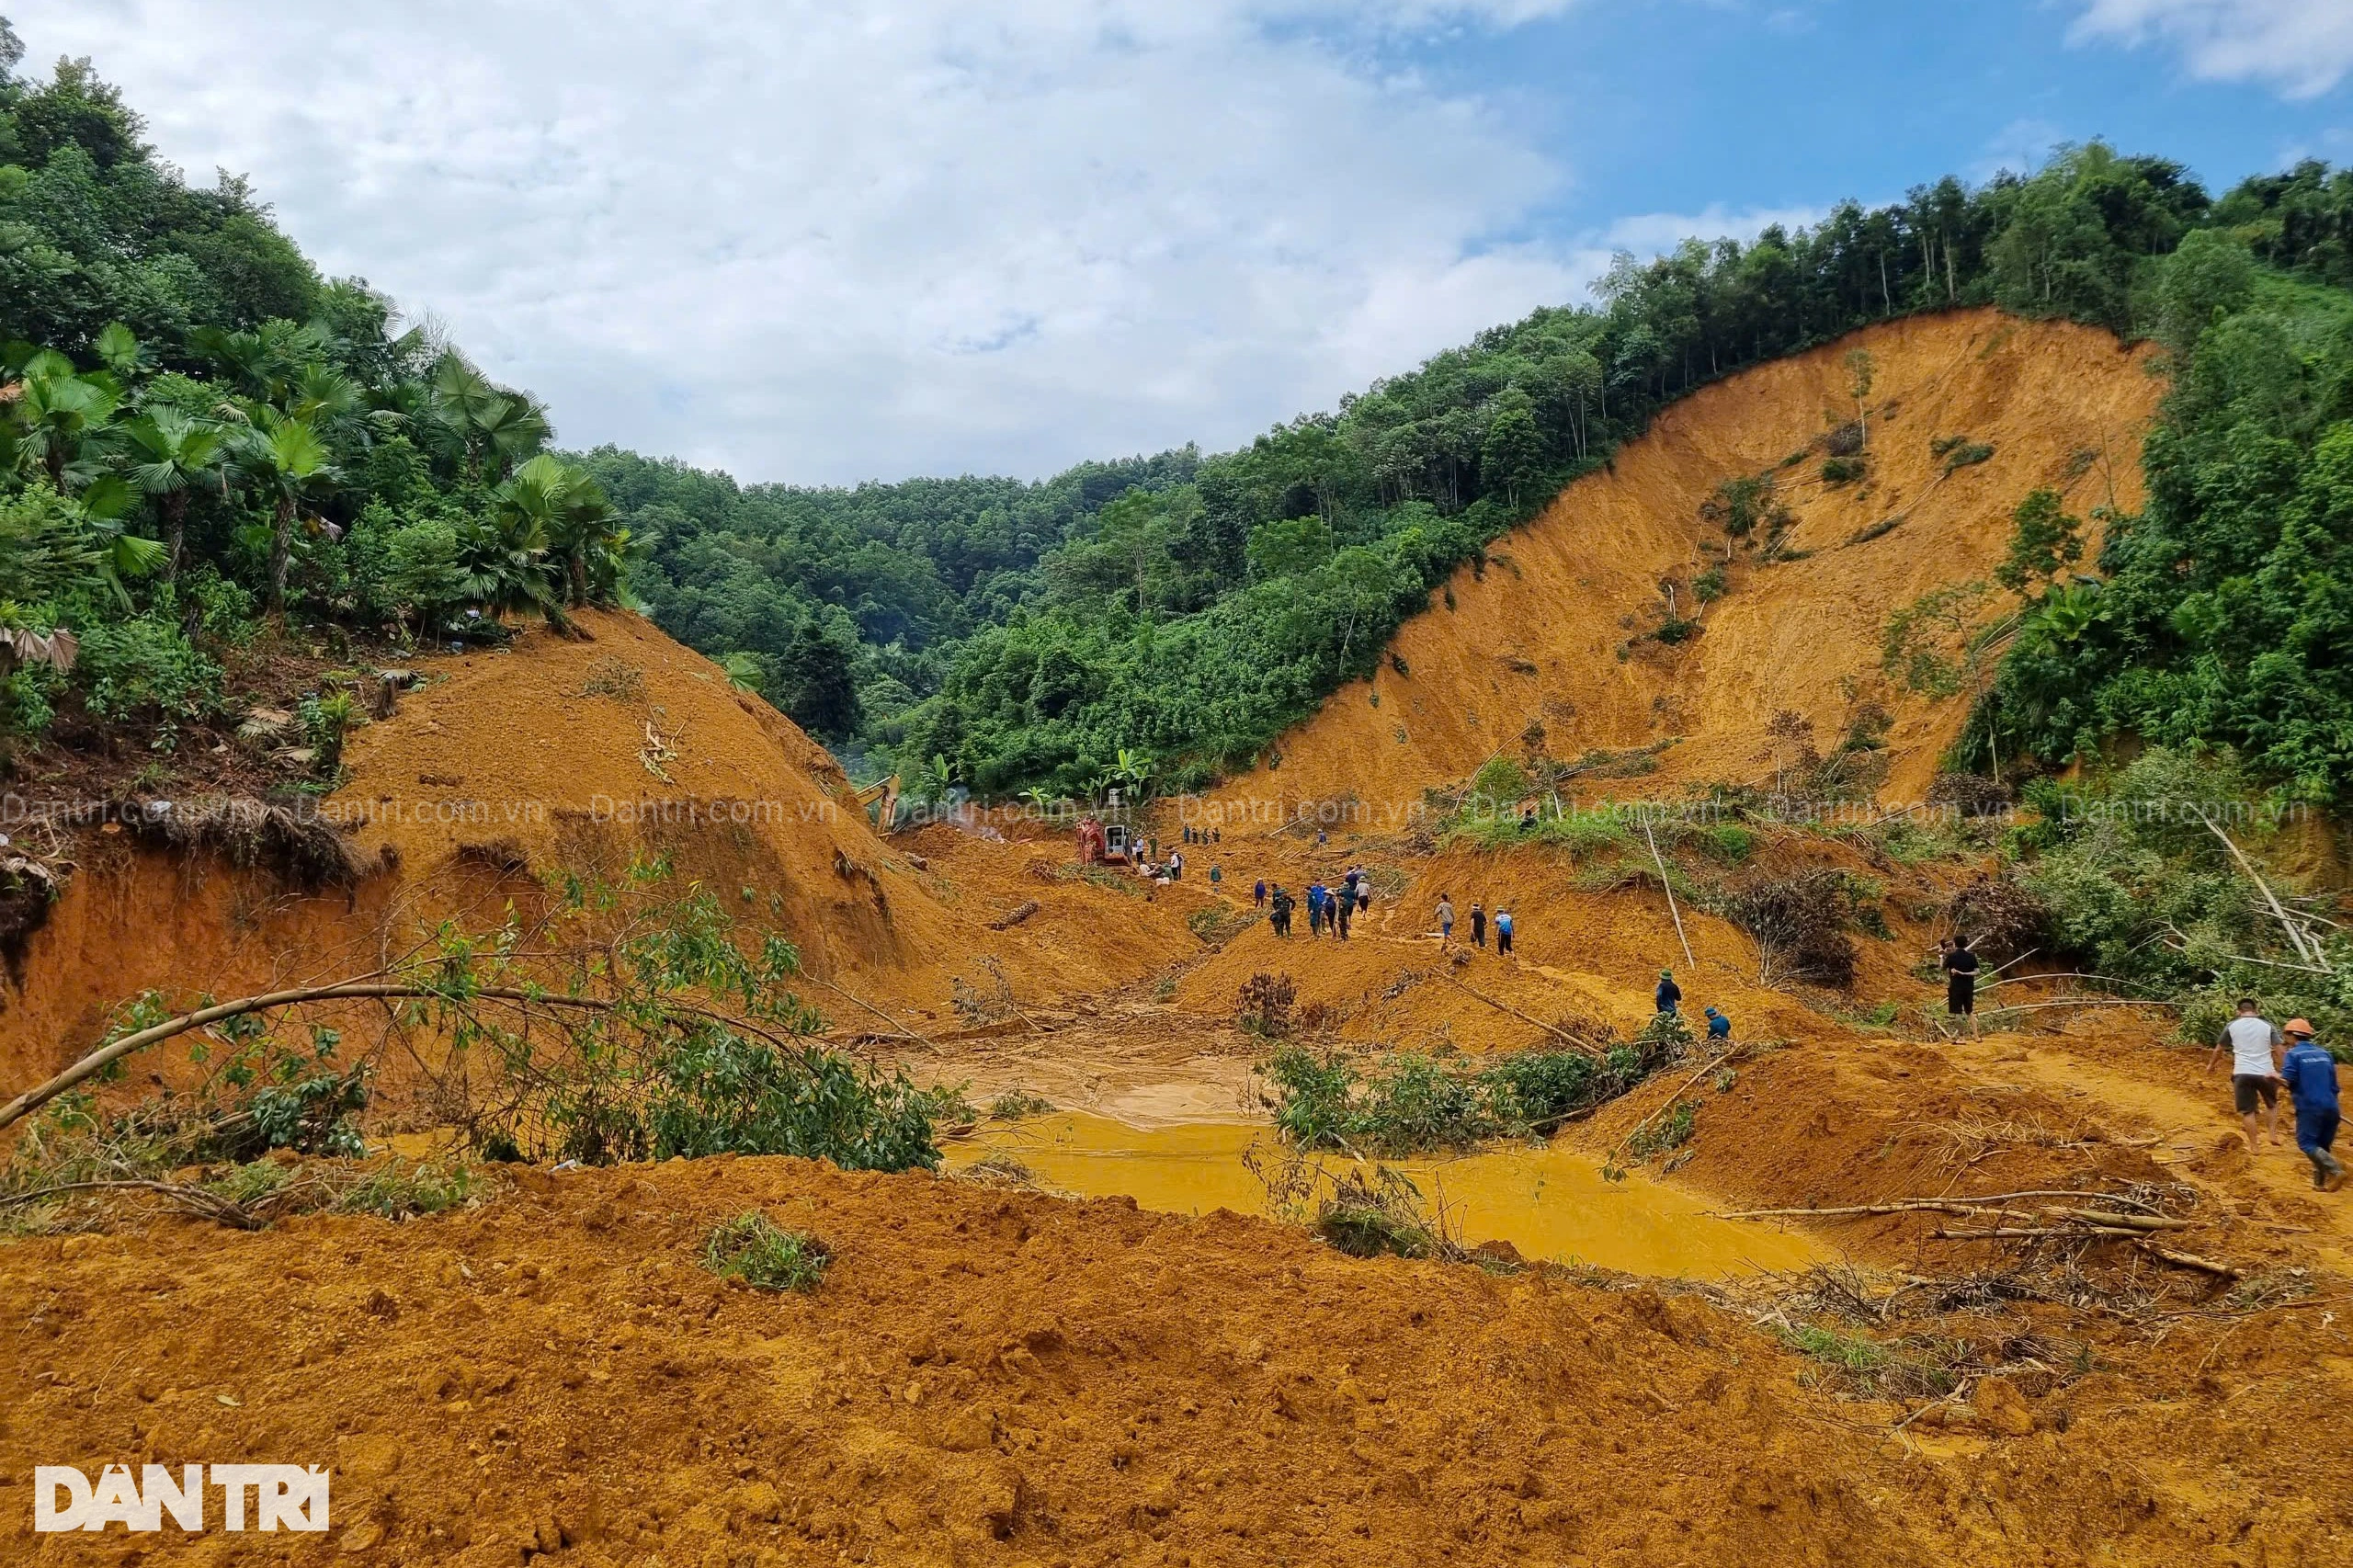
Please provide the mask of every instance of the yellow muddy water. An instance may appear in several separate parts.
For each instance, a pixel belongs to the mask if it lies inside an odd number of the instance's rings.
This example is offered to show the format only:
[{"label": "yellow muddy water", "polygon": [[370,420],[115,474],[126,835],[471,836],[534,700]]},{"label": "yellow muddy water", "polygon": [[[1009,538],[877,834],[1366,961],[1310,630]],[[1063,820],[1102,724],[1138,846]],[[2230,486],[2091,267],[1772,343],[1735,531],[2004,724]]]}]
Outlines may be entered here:
[{"label": "yellow muddy water", "polygon": [[[1555,1146],[1498,1150],[1448,1159],[1395,1161],[1466,1244],[1508,1240],[1526,1258],[1588,1265],[1658,1277],[1719,1280],[1760,1271],[1803,1267],[1831,1256],[1827,1249],[1802,1233],[1713,1217],[1705,1199],[1636,1172],[1615,1183],[1604,1178],[1597,1161],[1574,1150]],[[988,1127],[946,1151],[949,1169],[962,1169],[997,1150],[1014,1156],[1049,1188],[1084,1197],[1128,1196],[1143,1208],[1176,1213],[1203,1213],[1221,1208],[1249,1215],[1267,1212],[1265,1188],[1242,1158],[1255,1142],[1275,1150],[1273,1132],[1263,1123],[1189,1123],[1142,1129],[1084,1114],[1063,1114]]]}]

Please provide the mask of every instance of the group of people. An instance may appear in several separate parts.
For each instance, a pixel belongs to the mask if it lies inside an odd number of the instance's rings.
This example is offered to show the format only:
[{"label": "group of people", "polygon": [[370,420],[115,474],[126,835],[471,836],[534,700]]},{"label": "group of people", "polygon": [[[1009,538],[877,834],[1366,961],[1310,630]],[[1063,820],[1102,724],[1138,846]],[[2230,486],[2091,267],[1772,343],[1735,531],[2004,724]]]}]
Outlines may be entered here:
[{"label": "group of people", "polygon": [[[1148,836],[1136,842],[1136,869],[1139,874],[1159,885],[1165,886],[1183,880],[1186,864],[1185,849],[1174,846],[1165,862],[1160,858],[1157,836]],[[1185,846],[1207,846],[1222,842],[1222,829],[1198,828],[1187,824],[1181,830],[1181,844]],[[1222,881],[1222,869],[1212,864],[1208,878],[1213,885]]]},{"label": "group of people", "polygon": [[[1309,935],[1320,937],[1328,931],[1339,939],[1347,939],[1354,917],[1369,909],[1372,894],[1370,878],[1359,867],[1347,869],[1338,889],[1329,887],[1319,879],[1306,890]],[[1253,887],[1254,906],[1267,910],[1274,935],[1284,938],[1290,935],[1298,902],[1287,888],[1259,879]]]},{"label": "group of people", "polygon": [[[2280,1027],[2265,1018],[2254,998],[2242,998],[2235,1016],[2222,1031],[2209,1062],[2210,1073],[2226,1048],[2231,1053],[2234,1102],[2251,1153],[2258,1149],[2261,1131],[2279,1145],[2279,1096],[2284,1086],[2291,1102],[2296,1145],[2313,1164],[2314,1186],[2331,1192],[2343,1186],[2347,1172],[2332,1149],[2340,1121],[2337,1072],[2332,1054],[2315,1041],[2313,1024],[2300,1017]],[[1349,868],[1336,889],[1318,880],[1305,890],[1309,935],[1348,939],[1353,919],[1369,910],[1372,895],[1370,879],[1359,866]],[[1975,1003],[1982,963],[1967,934],[1943,939],[1937,960],[1947,980],[1947,1011],[1975,1038]],[[1275,936],[1290,937],[1299,902],[1288,888],[1260,877],[1253,887],[1253,906],[1267,912]],[[1485,950],[1491,926],[1499,955],[1513,952],[1515,917],[1500,905],[1491,918],[1483,903],[1473,901],[1468,915],[1472,945]],[[1653,998],[1657,1013],[1677,1015],[1684,995],[1671,970],[1662,970]],[[1148,846],[1144,872],[1165,883],[1182,879],[1184,850],[1173,848],[1165,866],[1155,864],[1157,841]],[[1440,892],[1435,910],[1441,945],[1451,945],[1457,915],[1450,893]],[[1733,1028],[1730,1017],[1711,1004],[1703,1010],[1710,1041],[1729,1041]],[[1186,827],[1185,844],[1216,844],[1220,830]],[[1212,884],[1222,881],[1222,871],[1213,866],[1209,874]]]},{"label": "group of people", "polygon": [[2218,1065],[2222,1050],[2230,1051],[2234,1108],[2240,1116],[2250,1153],[2258,1150],[2258,1106],[2272,1145],[2279,1145],[2279,1096],[2283,1086],[2291,1099],[2296,1146],[2313,1165],[2314,1186],[2334,1192],[2345,1183],[2346,1169],[2332,1149],[2340,1122],[2339,1088],[2336,1062],[2330,1052],[2316,1042],[2313,1024],[2301,1017],[2279,1027],[2264,1017],[2255,998],[2240,998],[2234,1017],[2223,1027],[2209,1057],[2208,1072]]},{"label": "group of people", "polygon": [[[1498,953],[1506,954],[1512,952],[1515,931],[1514,918],[1509,912],[1499,907],[1495,915],[1494,926]],[[1449,893],[1441,892],[1436,908],[1442,946],[1450,943],[1455,922],[1455,911]],[[1489,919],[1483,903],[1473,901],[1470,915],[1471,938],[1474,946],[1483,949],[1486,945]]]},{"label": "group of people", "polygon": [[[1671,969],[1662,969],[1654,997],[1656,1013],[1677,1017],[1683,994]],[[1732,1020],[1713,1004],[1703,1008],[1707,1039],[1713,1044],[1729,1042],[1732,1032]]]}]

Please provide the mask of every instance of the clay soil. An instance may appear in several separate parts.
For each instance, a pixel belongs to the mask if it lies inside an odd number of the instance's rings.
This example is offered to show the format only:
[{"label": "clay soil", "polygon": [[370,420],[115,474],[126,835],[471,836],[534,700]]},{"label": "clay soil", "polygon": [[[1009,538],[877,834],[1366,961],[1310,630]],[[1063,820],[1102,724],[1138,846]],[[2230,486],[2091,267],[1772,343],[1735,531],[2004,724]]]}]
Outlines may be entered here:
[{"label": "clay soil", "polygon": [[[2220,1079],[2155,1009],[2054,1006],[1982,1040],[1951,1040],[1924,1015],[1936,911],[1980,861],[1895,864],[1854,843],[1773,829],[1754,863],[1877,878],[1890,918],[1841,992],[1775,984],[1743,932],[1685,908],[1688,960],[1663,897],[1552,847],[1481,848],[1372,824],[1313,833],[1230,820],[1176,888],[1080,876],[1069,833],[986,816],[878,837],[834,764],[780,717],[639,620],[601,615],[582,642],[533,632],[509,652],[426,662],[428,682],[350,746],[356,839],[386,868],[349,894],[301,895],[253,868],[94,843],[0,1009],[0,1063],[11,1089],[85,1048],[108,1006],[139,987],[213,988],[348,970],[434,917],[491,917],[551,870],[658,852],[800,946],[835,1042],[986,1099],[1014,1088],[1140,1125],[1251,1113],[1263,1043],[1235,1023],[1236,992],[1257,971],[1290,974],[1329,1042],[1484,1055],[1552,1041],[1547,1023],[1633,1030],[1662,964],[1736,1018],[1742,1051],[1702,1074],[1665,1074],[1559,1137],[1607,1157],[1677,1094],[1697,1105],[1690,1142],[1625,1178],[1675,1183],[1724,1210],[2133,1186],[2192,1221],[2175,1244],[2234,1270],[2225,1278],[2114,1242],[2082,1249],[1938,1238],[1938,1215],[1790,1221],[1847,1260],[1831,1278],[1694,1287],[1555,1267],[1352,1258],[1276,1221],[769,1158],[497,1175],[478,1204],[412,1222],[310,1215],[243,1234],[126,1200],[78,1233],[0,1242],[0,1562],[906,1563],[2315,1563],[2353,1561],[2353,1491],[2340,1426],[2353,1397],[2353,1210],[2313,1189],[2293,1149],[2244,1149]],[[1283,801],[1452,784],[1543,713],[1555,756],[1683,736],[1658,756],[1664,782],[1756,778],[1772,764],[1758,714],[1782,703],[1837,728],[1885,606],[1989,566],[2018,494],[2048,482],[2087,506],[2108,484],[2073,454],[2109,444],[2120,503],[2155,389],[2137,359],[2081,329],[1961,314],[1879,330],[1872,494],[1793,495],[1810,560],[1735,569],[1733,593],[1672,661],[1614,659],[1619,617],[1688,550],[1716,480],[1771,464],[1842,416],[1840,347],[1702,392],[1511,541],[1400,639],[1410,672],[1343,695],[1229,799]],[[331,1463],[335,1528],[325,1536],[31,1537],[34,1464]],[[771,1295],[717,1279],[697,1261],[710,1227],[754,1209],[824,1238],[835,1258],[813,1293]],[[1380,896],[1345,947],[1246,923],[1252,881],[1336,880],[1349,864],[1373,870]],[[1952,706],[1893,699],[1892,790],[1921,787],[1958,719]],[[1520,917],[1518,954],[1441,949],[1428,914],[1439,892]],[[1852,1376],[1816,1329],[1943,1368],[1949,1392]],[[1927,440],[1957,433],[1994,445],[1995,459],[1928,488]],[[1909,496],[1904,522],[1864,545],[1840,541]],[[2021,982],[2010,1000],[2069,994],[2049,978]],[[1766,637],[1796,637],[1805,659],[1767,659]]]},{"label": "clay soil", "polygon": [[[1270,807],[1354,801],[1377,811],[1371,825],[1393,827],[1428,787],[1460,780],[1497,752],[1518,756],[1530,721],[1541,722],[1554,757],[1659,746],[1636,788],[1760,778],[1775,762],[1767,722],[1783,710],[1802,717],[1826,752],[1866,701],[1890,711],[1888,799],[1920,801],[1965,714],[1966,701],[1926,702],[1891,686],[1880,670],[1880,630],[1888,613],[1934,588],[1987,577],[2004,555],[2016,504],[2039,486],[2060,491],[2075,515],[2140,505],[2139,444],[2165,388],[2146,358],[2101,331],[2063,323],[2029,323],[1985,311],[1908,319],[1728,379],[1671,406],[1605,471],[1573,483],[1539,517],[1458,572],[1433,608],[1403,627],[1380,674],[1340,691],[1217,802],[1244,821]],[[1678,613],[1694,614],[1691,581],[1709,561],[1699,544],[1723,536],[1699,511],[1722,482],[1768,473],[1791,520],[1783,543],[1805,557],[1767,564],[1758,550],[1735,552],[1724,597],[1699,609],[1699,635],[1672,647],[1647,639],[1666,606],[1659,584],[1677,580]],[[1846,356],[1859,348],[1875,362],[1864,478],[1834,487],[1822,480],[1825,433],[1857,418]],[[1993,449],[1986,460],[1948,472],[1937,444],[1959,437]],[[1628,786],[1596,778],[1579,792],[1627,794]]]}]

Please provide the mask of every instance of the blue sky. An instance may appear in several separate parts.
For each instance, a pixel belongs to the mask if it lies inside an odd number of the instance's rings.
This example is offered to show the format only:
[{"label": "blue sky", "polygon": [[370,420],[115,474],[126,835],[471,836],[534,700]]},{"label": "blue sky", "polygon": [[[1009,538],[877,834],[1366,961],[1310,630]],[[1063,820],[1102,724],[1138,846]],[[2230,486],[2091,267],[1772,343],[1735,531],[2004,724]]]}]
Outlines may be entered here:
[{"label": "blue sky", "polygon": [[124,88],[164,154],[190,171],[244,170],[307,251],[334,274],[364,276],[500,377],[544,397],[567,445],[612,442],[764,479],[821,483],[975,471],[1042,477],[1074,461],[1198,442],[1215,450],[1541,304],[1580,301],[1614,251],[1813,219],[1843,196],[1885,200],[1950,171],[1976,180],[2091,136],[2183,160],[2215,188],[2306,153],[2353,162],[2353,0],[395,0],[363,7],[275,0],[2,0],[36,64],[83,54]]},{"label": "blue sky", "polygon": [[2185,161],[2216,187],[2308,155],[2353,160],[2353,97],[2341,75],[2335,90],[2291,99],[2276,74],[2232,81],[2200,77],[2179,49],[2156,37],[2136,48],[2114,36],[2072,36],[2087,7],[2042,0],[1974,0],[1954,6],[1842,0],[1808,4],[1660,3],[1586,6],[1506,32],[1457,30],[1418,63],[1453,91],[1484,86],[1529,136],[1555,149],[1573,171],[1571,187],[1536,222],[1573,233],[1632,212],[1823,207],[1845,196],[1881,201],[1949,171],[1974,179],[2040,158],[2052,142],[2097,138]]}]

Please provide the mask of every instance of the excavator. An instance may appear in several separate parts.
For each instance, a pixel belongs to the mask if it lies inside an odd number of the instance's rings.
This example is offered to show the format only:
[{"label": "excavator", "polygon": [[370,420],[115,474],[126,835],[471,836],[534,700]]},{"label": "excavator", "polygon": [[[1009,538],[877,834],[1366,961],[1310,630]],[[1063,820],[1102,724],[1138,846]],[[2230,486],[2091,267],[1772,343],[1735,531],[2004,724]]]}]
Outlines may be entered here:
[{"label": "excavator", "polygon": [[855,800],[879,831],[888,833],[893,825],[901,788],[900,777],[895,773],[857,791]]}]

